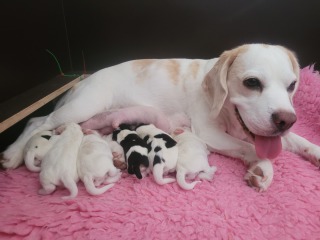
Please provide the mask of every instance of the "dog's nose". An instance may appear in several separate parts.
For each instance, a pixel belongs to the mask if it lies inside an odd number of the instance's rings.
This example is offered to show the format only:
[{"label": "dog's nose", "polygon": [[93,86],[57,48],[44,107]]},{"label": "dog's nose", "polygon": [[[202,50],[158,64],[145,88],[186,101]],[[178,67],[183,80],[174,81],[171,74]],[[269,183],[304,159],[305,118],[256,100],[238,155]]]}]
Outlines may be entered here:
[{"label": "dog's nose", "polygon": [[281,111],[280,111],[272,114],[272,119],[275,125],[279,131],[285,131],[289,129],[295,123],[297,119],[295,114],[291,112]]}]

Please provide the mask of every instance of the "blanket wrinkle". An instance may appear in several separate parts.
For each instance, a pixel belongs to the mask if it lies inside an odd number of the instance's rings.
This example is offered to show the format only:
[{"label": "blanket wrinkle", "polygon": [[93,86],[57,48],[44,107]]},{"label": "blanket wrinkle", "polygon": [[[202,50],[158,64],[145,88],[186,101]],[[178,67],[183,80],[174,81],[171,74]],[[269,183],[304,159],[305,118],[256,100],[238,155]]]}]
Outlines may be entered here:
[{"label": "blanket wrinkle", "polygon": [[[165,239],[257,239],[261,240],[268,239],[320,239],[320,184],[320,171],[311,163],[292,153],[283,151],[274,162],[274,180],[267,192],[259,193],[248,187],[243,177],[247,169],[241,161],[213,153],[209,156],[209,164],[217,166],[218,170],[212,182],[203,181],[191,191],[184,191],[175,183],[159,186],[149,177],[139,180],[125,173],[115,186],[100,196],[89,196],[82,183],[78,183],[79,193],[76,198],[65,201],[60,198],[67,194],[67,190],[60,188],[50,196],[39,196],[37,192],[40,186],[38,174],[29,172],[24,166],[14,170],[0,172],[0,239],[49,239]],[[294,99],[298,122],[293,126],[293,131],[320,146],[320,74],[312,65],[301,69],[301,82]]]}]

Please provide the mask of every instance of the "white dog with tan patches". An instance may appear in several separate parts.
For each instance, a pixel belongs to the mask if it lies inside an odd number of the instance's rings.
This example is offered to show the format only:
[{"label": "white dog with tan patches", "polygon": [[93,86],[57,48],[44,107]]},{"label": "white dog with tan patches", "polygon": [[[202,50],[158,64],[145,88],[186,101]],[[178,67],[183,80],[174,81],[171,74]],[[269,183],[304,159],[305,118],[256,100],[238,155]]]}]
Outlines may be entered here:
[{"label": "white dog with tan patches", "polygon": [[[20,136],[3,154],[4,160],[2,165],[6,168],[14,168],[20,165],[23,159],[23,148],[31,136],[43,130],[50,130],[68,121],[83,122],[97,114],[107,110],[138,105],[142,106],[146,105],[156,107],[167,115],[177,112],[185,112],[190,119],[197,136],[206,142],[211,151],[241,159],[250,166],[247,178],[255,187],[265,190],[271,183],[273,173],[271,159],[277,156],[283,147],[308,159],[318,166],[320,165],[320,148],[301,137],[289,132],[296,119],[292,100],[299,83],[299,65],[293,53],[285,48],[280,46],[260,44],[247,44],[225,52],[218,58],[208,60],[186,59],[140,60],[127,62],[101,70],[75,85],[57,106],[56,110],[46,117],[37,119],[30,124]],[[258,180],[257,175],[262,176]]]},{"label": "white dog with tan patches", "polygon": [[78,152],[82,141],[83,135],[81,128],[78,124],[74,123],[68,123],[61,126],[56,129],[56,133],[60,134],[59,138],[54,144],[45,156],[43,160],[41,165],[40,178],[40,182],[42,186],[38,193],[41,195],[45,195],[53,193],[56,189],[56,186],[62,185],[70,191],[70,195],[62,197],[63,199],[74,198],[78,193],[77,183],[79,179],[77,169],[77,162]]},{"label": "white dog with tan patches", "polygon": [[[101,194],[105,192],[109,189],[114,186],[114,183],[118,181],[121,177],[121,172],[113,164],[113,158],[111,150],[107,142],[101,137],[97,131],[91,130],[86,130],[81,145],[79,153],[77,166],[78,170],[79,177],[83,182],[88,193],[92,195],[97,195]],[[103,184],[107,184],[107,185],[97,188]]]},{"label": "white dog with tan patches", "polygon": [[202,181],[195,181],[189,182],[191,183],[186,182],[186,177],[190,180],[195,179],[198,175],[198,178],[210,181],[213,179],[214,174],[216,171],[216,166],[210,166],[208,160],[208,156],[209,152],[205,143],[196,136],[187,128],[177,128],[173,133],[173,138],[177,141],[178,151],[178,159],[176,169],[177,174],[176,176],[178,185],[182,188],[186,190],[190,190],[194,188],[196,184]]}]

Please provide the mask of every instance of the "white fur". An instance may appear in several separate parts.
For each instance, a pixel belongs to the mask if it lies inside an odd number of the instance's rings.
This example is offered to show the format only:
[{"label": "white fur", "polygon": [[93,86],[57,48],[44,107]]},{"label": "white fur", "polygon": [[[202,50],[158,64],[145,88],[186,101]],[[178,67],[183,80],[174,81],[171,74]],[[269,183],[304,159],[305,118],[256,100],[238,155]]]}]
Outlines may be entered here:
[{"label": "white fur", "polygon": [[[165,144],[166,143],[163,139],[154,137],[159,134],[164,134],[172,138],[168,134],[161,130],[157,128],[152,124],[144,125],[137,128],[136,130],[138,134],[141,138],[146,138],[144,137],[149,136],[148,143],[151,143],[151,150],[148,155],[150,164],[149,165],[149,169],[152,171],[155,182],[161,185],[177,181],[173,178],[169,177],[164,178],[163,176],[167,174],[175,171],[178,157],[178,149],[176,145],[172,147],[167,148]],[[154,162],[156,155],[161,159],[161,163],[155,164],[154,166]],[[155,151],[156,147],[160,147],[162,149],[159,151]]]},{"label": "white fur", "polygon": [[186,190],[190,190],[194,188],[196,184],[202,181],[194,181],[190,183],[186,183],[186,176],[189,176],[189,179],[195,178],[198,175],[199,178],[211,181],[216,170],[216,166],[210,166],[208,162],[208,156],[209,152],[205,143],[203,142],[186,128],[181,130],[184,132],[180,133],[174,134],[174,138],[177,142],[179,151],[177,165],[176,170],[177,174],[176,178],[178,183],[180,187]]},{"label": "white fur", "polygon": [[[76,84],[60,102],[57,106],[56,110],[46,117],[38,119],[31,123],[20,136],[4,153],[4,159],[3,166],[7,168],[15,168],[23,162],[23,148],[32,135],[44,130],[50,130],[68,121],[81,122],[85,121],[97,114],[107,110],[138,105],[146,105],[156,107],[167,115],[177,112],[185,112],[190,118],[196,135],[208,144],[210,150],[229,156],[241,159],[250,164],[262,160],[257,155],[252,140],[244,131],[235,114],[236,106],[246,126],[253,134],[270,136],[279,135],[283,136],[284,142],[284,149],[290,150],[306,157],[318,165],[320,161],[320,148],[306,140],[293,134],[286,134],[290,131],[277,132],[270,117],[274,112],[282,110],[294,115],[292,99],[297,87],[291,92],[287,91],[289,85],[294,81],[299,82],[299,66],[292,52],[282,47],[262,44],[248,44],[225,52],[218,58],[208,60],[188,59],[138,60],[127,62],[101,70]],[[259,78],[264,87],[262,91],[255,91],[247,89],[243,83],[246,78]],[[307,153],[303,152],[307,149]]]},{"label": "white fur", "polygon": [[[25,164],[28,169],[33,172],[40,172],[40,168],[41,162],[47,152],[49,151],[52,146],[54,142],[52,136],[53,135],[52,131],[43,131],[41,132],[36,134],[32,137],[30,138],[25,147],[24,152],[24,158]],[[42,137],[44,135],[52,137],[49,139]]]},{"label": "white fur", "polygon": [[[94,130],[92,133],[84,136],[81,145],[78,157],[78,161],[77,165],[79,178],[81,179],[85,186],[88,193],[92,195],[98,195],[103,193],[112,187],[116,181],[117,181],[121,178],[121,174],[120,170],[116,169],[113,163],[112,158],[113,158],[111,150],[107,142]],[[108,184],[100,188],[95,187],[102,184]]]},{"label": "white fur", "polygon": [[76,184],[79,179],[77,171],[77,162],[78,152],[82,141],[83,135],[82,131],[79,125],[74,123],[68,123],[58,128],[60,133],[62,132],[58,139],[45,156],[41,165],[40,182],[43,188],[39,190],[39,194],[44,195],[50,194],[56,190],[56,186],[62,185],[70,191],[70,195],[63,197],[65,199],[72,198],[76,196],[78,192],[77,184]]}]

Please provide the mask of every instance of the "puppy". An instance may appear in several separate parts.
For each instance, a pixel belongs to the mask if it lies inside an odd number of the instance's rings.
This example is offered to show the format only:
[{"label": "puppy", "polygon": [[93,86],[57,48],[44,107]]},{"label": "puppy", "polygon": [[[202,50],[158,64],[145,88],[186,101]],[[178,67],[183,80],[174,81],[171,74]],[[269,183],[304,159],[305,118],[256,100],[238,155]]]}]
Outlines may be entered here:
[{"label": "puppy", "polygon": [[109,134],[114,129],[118,128],[120,124],[124,123],[127,124],[139,124],[141,123],[148,124],[152,123],[158,128],[168,133],[172,132],[176,127],[190,126],[190,121],[186,114],[182,113],[176,113],[169,116],[165,115],[162,111],[154,107],[146,106],[134,106],[130,107],[108,111],[98,114],[86,121],[81,124],[82,128],[86,128],[99,130],[103,134]]},{"label": "puppy", "polygon": [[[90,130],[86,130],[81,145],[79,153],[77,166],[79,178],[82,180],[88,193],[92,195],[98,195],[103,193],[109,189],[114,186],[114,182],[118,181],[121,176],[120,170],[116,169],[113,164],[112,157],[112,153],[110,148],[107,142],[101,137],[97,131]],[[102,184],[109,184],[97,189],[96,186],[100,186]]]},{"label": "puppy", "polygon": [[82,141],[83,135],[81,128],[78,124],[74,123],[68,123],[59,127],[56,131],[56,133],[61,133],[60,137],[44,157],[41,165],[40,180],[42,187],[38,192],[39,194],[44,195],[50,194],[55,191],[56,187],[61,184],[70,191],[70,195],[62,198],[65,199],[71,198],[76,196],[78,192],[78,189],[76,184],[79,178],[77,171],[77,162],[78,152]]},{"label": "puppy", "polygon": [[186,128],[182,129],[181,128],[174,131],[174,139],[177,141],[178,145],[179,152],[176,170],[177,174],[176,176],[178,184],[182,188],[186,190],[190,190],[194,188],[196,184],[201,181],[194,181],[188,184],[185,179],[187,175],[189,179],[194,179],[197,175],[201,179],[212,180],[214,174],[216,170],[215,166],[210,167],[208,160],[208,156],[209,152],[207,148],[206,144],[197,137]]},{"label": "puppy", "polygon": [[118,142],[113,140],[112,137],[113,134],[111,134],[103,136],[103,138],[109,145],[112,152],[113,158],[113,163],[115,167],[121,170],[123,170],[127,169],[127,165],[125,159],[125,155],[122,147]]},{"label": "puppy", "polygon": [[40,165],[43,158],[52,146],[54,142],[52,138],[53,133],[51,132],[53,131],[43,131],[39,133],[30,138],[25,147],[24,152],[24,158],[25,164],[28,169],[33,172],[40,172]]},{"label": "puppy", "polygon": [[113,140],[117,141],[123,148],[125,154],[125,158],[128,166],[128,174],[135,174],[138,179],[142,179],[142,175],[140,169],[141,165],[148,168],[149,164],[148,153],[148,148],[147,143],[140,138],[136,132],[125,128],[123,125],[120,125],[120,128],[119,128],[113,132]]},{"label": "puppy", "polygon": [[169,173],[174,172],[176,167],[178,155],[178,149],[176,145],[176,141],[171,138],[168,134],[161,130],[157,128],[152,124],[147,125],[141,125],[136,128],[136,131],[140,137],[144,139],[148,144],[150,149],[149,155],[150,165],[150,169],[153,174],[155,182],[161,185],[174,182],[176,180],[173,178],[163,178],[163,175]]}]

